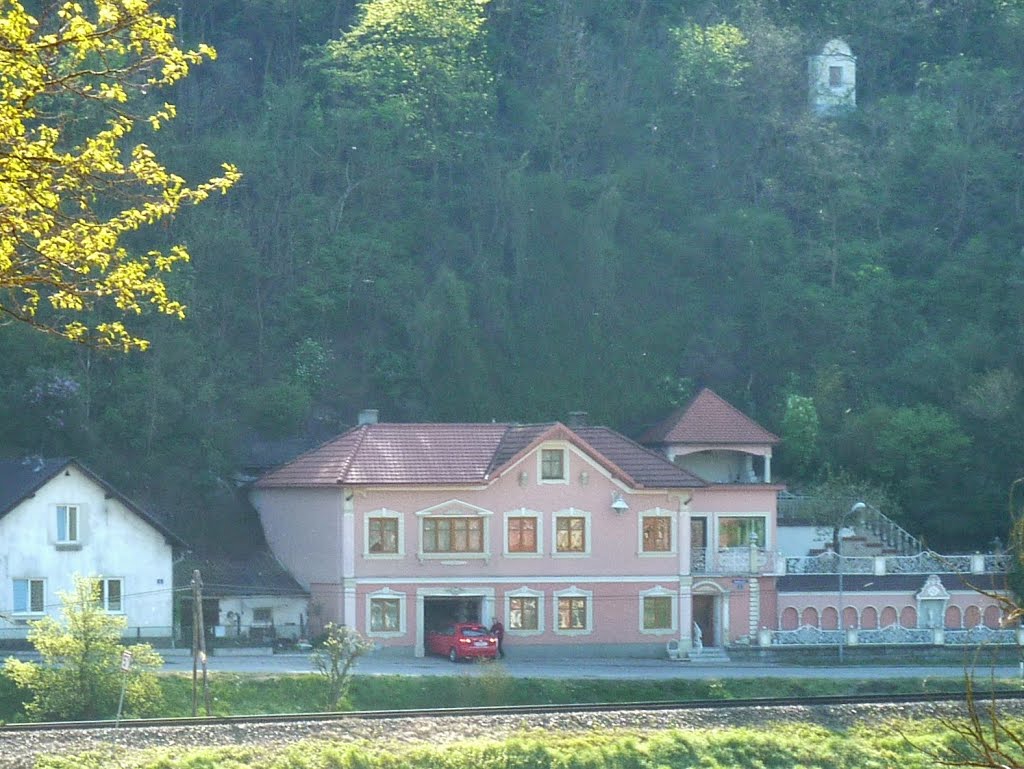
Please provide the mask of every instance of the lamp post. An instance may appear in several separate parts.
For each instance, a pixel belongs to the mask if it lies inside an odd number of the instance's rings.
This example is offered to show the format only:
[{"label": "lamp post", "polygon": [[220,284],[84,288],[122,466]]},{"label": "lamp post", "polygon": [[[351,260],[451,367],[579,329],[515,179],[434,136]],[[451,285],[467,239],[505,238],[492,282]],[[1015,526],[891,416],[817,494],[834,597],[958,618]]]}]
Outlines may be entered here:
[{"label": "lamp post", "polygon": [[844,568],[842,552],[842,530],[847,519],[852,515],[865,510],[867,506],[864,502],[857,502],[840,518],[835,531],[835,539],[837,558],[838,580],[838,620],[837,625],[840,631],[838,651],[838,661],[841,666],[844,661],[844,654],[846,631],[844,620]]}]

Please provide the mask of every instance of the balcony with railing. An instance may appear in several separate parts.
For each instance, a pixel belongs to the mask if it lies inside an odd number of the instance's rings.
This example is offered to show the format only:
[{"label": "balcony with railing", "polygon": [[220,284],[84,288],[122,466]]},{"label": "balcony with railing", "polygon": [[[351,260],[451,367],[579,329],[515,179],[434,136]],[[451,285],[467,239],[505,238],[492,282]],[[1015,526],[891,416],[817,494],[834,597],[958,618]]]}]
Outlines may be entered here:
[{"label": "balcony with railing", "polygon": [[744,546],[713,549],[709,548],[691,548],[691,573],[710,576],[751,575],[770,575],[779,574],[784,561],[780,553],[766,550],[757,547]]}]

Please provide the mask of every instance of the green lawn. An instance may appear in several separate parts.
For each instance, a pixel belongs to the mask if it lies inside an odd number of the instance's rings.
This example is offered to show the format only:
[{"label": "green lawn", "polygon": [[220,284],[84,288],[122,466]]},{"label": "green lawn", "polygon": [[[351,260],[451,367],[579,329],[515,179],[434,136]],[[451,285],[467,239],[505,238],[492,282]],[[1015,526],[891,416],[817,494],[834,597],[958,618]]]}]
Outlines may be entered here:
[{"label": "green lawn", "polygon": [[[625,702],[667,700],[729,699],[771,696],[782,697],[841,694],[962,691],[964,684],[961,678],[893,679],[796,679],[608,680],[561,680],[512,678],[498,666],[492,666],[483,676],[354,676],[349,700],[352,708],[361,710],[477,706],[512,704],[553,704],[583,702]],[[210,675],[212,711],[215,715],[235,715],[314,712],[321,711],[325,689],[322,680],[314,675],[265,676],[216,673]],[[191,716],[192,684],[190,675],[164,674],[160,678],[164,699],[163,716]],[[25,695],[0,674],[0,721],[21,721]],[[1005,682],[1009,686],[1019,688],[1019,682]],[[205,713],[200,692],[200,713]]]},{"label": "green lawn", "polygon": [[[451,745],[411,746],[321,741],[308,741],[285,748],[235,747],[208,749],[160,749],[132,754],[120,752],[115,759],[108,751],[91,755],[41,759],[39,769],[99,769],[116,765],[120,769],[209,769],[225,767],[240,769],[495,769],[747,769],[933,769],[956,739],[941,723],[901,721],[882,726],[860,726],[839,732],[812,725],[774,724],[767,728],[736,728],[695,731],[674,730],[645,733],[592,732],[584,736],[555,736],[529,731],[506,740],[474,740]],[[1010,728],[1019,733],[1023,723],[1009,721]]]},{"label": "green lawn", "polygon": [[[560,680],[512,678],[496,667],[479,677],[404,676],[355,676],[350,694],[351,707],[362,710],[410,708],[453,707],[516,704],[545,704],[587,702],[622,702],[664,700],[731,699],[771,695],[779,697],[855,693],[891,693],[963,690],[963,679],[899,679],[875,680],[797,679],[645,680]],[[308,712],[321,710],[323,683],[314,675],[267,677],[219,673],[211,676],[212,711],[219,715]],[[166,715],[191,715],[192,687],[190,676],[174,675],[162,676]]]}]

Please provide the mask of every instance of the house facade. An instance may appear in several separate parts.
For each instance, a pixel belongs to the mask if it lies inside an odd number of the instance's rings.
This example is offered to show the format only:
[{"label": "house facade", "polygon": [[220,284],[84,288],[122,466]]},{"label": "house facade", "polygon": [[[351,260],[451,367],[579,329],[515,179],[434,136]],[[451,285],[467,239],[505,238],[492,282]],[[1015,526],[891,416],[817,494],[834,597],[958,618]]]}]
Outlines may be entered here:
[{"label": "house facade", "polygon": [[[605,654],[663,654],[667,641],[678,641],[681,649],[729,644],[751,636],[777,611],[774,585],[777,491],[764,471],[711,483],[660,451],[650,450],[607,428],[561,424],[387,424],[366,413],[360,425],[261,478],[250,492],[272,551],[311,595],[311,623],[339,622],[354,627],[381,646],[423,654],[426,632],[454,620],[503,621],[507,646]],[[701,467],[724,472],[744,453],[764,459],[776,438],[759,427],[759,433],[715,443],[718,460],[701,459]],[[729,407],[728,427],[757,426]],[[689,408],[700,408],[715,395],[706,390]]]},{"label": "house facade", "polygon": [[174,549],[182,544],[165,526],[74,459],[0,460],[0,639],[24,639],[30,621],[47,615],[60,616],[60,593],[72,591],[75,575],[100,578],[102,604],[108,612],[126,617],[130,636],[157,639],[170,638],[172,619],[172,565]]},{"label": "house facade", "polygon": [[292,643],[308,638],[308,594],[280,564],[272,554],[261,549],[232,554],[214,553],[203,555],[192,553],[176,560],[174,573],[178,604],[175,638],[183,645],[189,645],[193,636],[193,595],[190,589],[195,572],[199,572],[202,584],[203,618],[208,635],[207,649],[231,646],[267,646]]}]

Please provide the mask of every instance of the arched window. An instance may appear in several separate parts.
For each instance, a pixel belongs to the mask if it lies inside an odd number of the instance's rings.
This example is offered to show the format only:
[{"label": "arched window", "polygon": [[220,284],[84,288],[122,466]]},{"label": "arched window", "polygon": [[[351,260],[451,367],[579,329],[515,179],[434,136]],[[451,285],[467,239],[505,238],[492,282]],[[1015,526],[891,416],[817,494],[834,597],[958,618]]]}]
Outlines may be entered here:
[{"label": "arched window", "polygon": [[993,629],[997,629],[1001,627],[1002,611],[997,605],[989,605],[984,611],[984,623],[986,627]]},{"label": "arched window", "polygon": [[796,609],[792,607],[788,607],[783,610],[781,617],[781,630],[794,630],[798,628],[799,624],[799,615]]},{"label": "arched window", "polygon": [[904,606],[900,613],[900,623],[903,628],[913,628],[917,627],[917,612],[915,608],[911,606]]},{"label": "arched window", "polygon": [[979,626],[982,622],[982,616],[979,607],[975,605],[971,605],[965,610],[964,617],[964,626],[969,629]]},{"label": "arched window", "polygon": [[827,607],[821,611],[821,629],[826,630],[834,630],[838,629],[838,613],[834,607]]},{"label": "arched window", "polygon": [[895,608],[891,606],[887,606],[882,611],[880,619],[880,623],[881,627],[885,627],[896,624],[897,620],[897,613]]},{"label": "arched window", "polygon": [[861,614],[861,627],[864,629],[878,629],[878,611],[873,607],[866,607]]},{"label": "arched window", "polygon": [[950,629],[960,629],[962,626],[962,613],[958,606],[948,606],[945,615],[945,628]]},{"label": "arched window", "polygon": [[858,628],[858,616],[856,608],[851,606],[846,606],[843,611],[843,621],[842,625],[843,629],[854,629]]},{"label": "arched window", "polygon": [[816,627],[819,627],[819,619],[817,610],[813,607],[807,607],[802,611],[801,624]]}]

